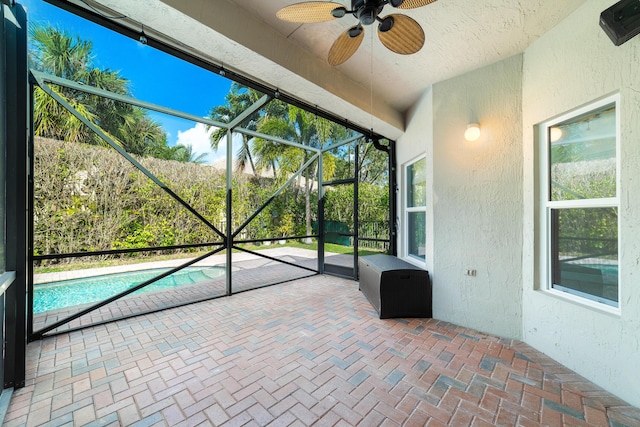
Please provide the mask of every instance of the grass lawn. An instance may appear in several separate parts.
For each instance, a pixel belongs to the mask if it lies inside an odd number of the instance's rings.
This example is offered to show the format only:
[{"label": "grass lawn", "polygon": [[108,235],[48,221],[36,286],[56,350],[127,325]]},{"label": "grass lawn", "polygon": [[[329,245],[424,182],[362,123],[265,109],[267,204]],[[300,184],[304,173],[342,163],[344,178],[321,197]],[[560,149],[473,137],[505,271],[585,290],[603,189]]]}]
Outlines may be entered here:
[{"label": "grass lawn", "polygon": [[[136,254],[129,256],[91,261],[79,259],[71,262],[55,264],[48,264],[34,267],[34,274],[57,272],[120,265],[130,264],[187,258],[194,258],[206,254],[207,251],[192,252],[160,255],[144,255]],[[355,248],[351,247],[327,243],[325,245],[325,252],[329,253],[348,254],[353,254]],[[317,242],[313,241],[311,244],[307,244],[295,241],[289,241],[283,245],[278,245],[278,247],[288,247],[306,249],[317,251]],[[274,246],[246,244],[241,246],[248,250],[255,251],[265,250],[273,248]],[[359,256],[381,253],[380,251],[366,249],[358,252]],[[222,250],[219,254],[223,254],[227,251]]]}]

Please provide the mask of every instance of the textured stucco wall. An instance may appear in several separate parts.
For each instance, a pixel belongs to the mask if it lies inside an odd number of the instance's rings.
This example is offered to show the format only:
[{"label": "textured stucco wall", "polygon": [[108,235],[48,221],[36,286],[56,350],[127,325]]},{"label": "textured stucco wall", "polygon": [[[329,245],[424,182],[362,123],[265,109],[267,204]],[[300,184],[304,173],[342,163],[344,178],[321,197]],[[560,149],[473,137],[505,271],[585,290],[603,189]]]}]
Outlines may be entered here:
[{"label": "textured stucco wall", "polygon": [[397,142],[397,176],[399,187],[403,190],[398,195],[399,235],[398,244],[398,256],[422,267],[433,273],[433,210],[428,208],[426,218],[427,224],[426,228],[427,240],[425,244],[426,262],[421,264],[410,258],[406,258],[406,234],[402,206],[406,205],[403,176],[404,167],[422,157],[426,158],[427,168],[427,206],[433,206],[433,103],[432,90],[430,87],[423,95],[420,100],[409,112],[407,120],[410,124],[406,132]]},{"label": "textured stucco wall", "polygon": [[[640,406],[640,371],[638,365],[640,350],[640,231],[639,225],[640,197],[640,36],[618,47],[614,46],[598,25],[600,12],[616,2],[612,0],[590,0],[527,49],[524,54],[523,87],[524,188],[525,200],[523,263],[523,335],[526,342],[634,405]],[[536,261],[537,248],[536,235],[536,183],[537,179],[535,125],[548,119],[612,93],[620,93],[621,132],[620,209],[620,259],[621,313],[616,315],[567,301],[539,290],[541,280]]]},{"label": "textured stucco wall", "polygon": [[[433,317],[501,336],[516,338],[521,337],[522,201],[522,151],[521,92],[522,56],[518,55],[435,85],[414,111],[405,134],[398,142],[399,166],[417,155],[416,146],[427,155],[430,195],[427,224],[427,267],[433,276]],[[482,137],[472,144],[464,140],[464,132],[468,123],[477,121],[482,125]],[[467,269],[476,269],[475,278],[464,274]]]},{"label": "textured stucco wall", "polygon": [[[434,317],[479,330],[511,338],[521,338],[522,200],[522,131],[521,112],[522,56],[518,55],[497,63],[435,85],[433,89],[434,156]],[[469,122],[478,122],[481,126],[481,138],[475,142],[466,142],[464,132]],[[464,274],[467,269],[476,269],[477,275],[473,277]]]}]

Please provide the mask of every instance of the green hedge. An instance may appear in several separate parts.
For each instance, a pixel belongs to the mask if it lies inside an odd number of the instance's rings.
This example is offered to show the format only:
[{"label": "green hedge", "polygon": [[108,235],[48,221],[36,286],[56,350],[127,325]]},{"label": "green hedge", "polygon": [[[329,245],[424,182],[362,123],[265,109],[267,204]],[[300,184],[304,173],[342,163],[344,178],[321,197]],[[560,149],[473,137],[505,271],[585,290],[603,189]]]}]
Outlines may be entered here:
[{"label": "green hedge", "polygon": [[[213,232],[148,178],[112,149],[37,138],[35,143],[34,156],[34,254],[51,254],[206,242],[216,238]],[[223,218],[225,199],[225,177],[221,171],[201,165],[141,157],[140,162],[207,219],[215,224]]]},{"label": "green hedge", "polygon": [[[34,153],[34,255],[58,254],[128,248],[137,248],[222,241],[213,231],[114,150],[110,148],[36,138]],[[210,166],[144,157],[136,159],[187,203],[221,231],[225,233],[226,199],[226,179],[225,172]],[[242,239],[274,238],[305,234],[304,192],[293,185],[284,191],[255,218],[238,237]],[[271,196],[281,184],[269,178],[257,178],[243,174],[233,174],[233,208],[234,230]],[[388,194],[387,189],[370,184],[361,186],[361,217],[381,220],[387,218]],[[352,199],[339,190],[327,192],[327,211],[337,215],[351,226]],[[317,219],[317,195],[312,194],[312,219]]]}]

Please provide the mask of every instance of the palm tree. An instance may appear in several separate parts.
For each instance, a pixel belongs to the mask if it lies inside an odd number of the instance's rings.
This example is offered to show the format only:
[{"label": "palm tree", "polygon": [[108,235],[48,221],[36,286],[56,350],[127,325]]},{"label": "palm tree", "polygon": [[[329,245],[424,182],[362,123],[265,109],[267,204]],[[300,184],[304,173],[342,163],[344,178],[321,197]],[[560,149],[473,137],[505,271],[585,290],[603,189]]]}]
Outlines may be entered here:
[{"label": "palm tree", "polygon": [[[120,94],[128,94],[128,81],[115,72],[108,70],[100,70],[92,66],[92,43],[70,35],[62,30],[48,26],[37,25],[30,28],[32,47],[30,54],[32,68],[70,80],[93,86]],[[36,135],[77,142],[104,143],[74,116],[39,88],[35,93],[34,120]],[[63,87],[53,86],[54,91],[69,102],[78,112],[112,136],[116,136],[118,127],[126,120],[126,115],[132,111],[131,107],[120,103]]]},{"label": "palm tree", "polygon": [[[344,127],[317,116],[298,107],[289,106],[286,115],[268,115],[260,122],[258,130],[263,133],[290,140],[299,144],[316,148],[321,148],[331,141],[338,141],[346,136],[346,131]],[[255,150],[261,161],[279,166],[280,176],[295,172],[311,158],[311,151],[284,145],[260,139],[255,142]],[[318,169],[318,163],[316,162],[303,171],[304,182],[298,181],[298,188],[304,188],[306,234],[310,235],[312,231],[311,222],[311,194]],[[330,178],[335,170],[335,164],[333,156],[325,155],[323,159],[324,180]]]},{"label": "palm tree", "polygon": [[[31,46],[30,57],[31,67],[40,71],[111,92],[124,95],[132,95],[129,88],[130,82],[116,71],[98,68],[93,65],[93,45],[91,41],[72,36],[63,30],[50,26],[36,25],[30,28]],[[51,85],[53,91],[66,100],[83,116],[101,129],[128,152],[142,156],[162,153],[167,147],[166,135],[160,124],[149,117],[146,111],[135,106],[63,87]],[[35,92],[34,109],[35,135],[69,141],[104,145],[106,143],[54,99],[38,88]],[[180,159],[184,159],[184,154],[177,154]]]},{"label": "palm tree", "polygon": [[175,146],[168,147],[170,152],[170,159],[182,162],[187,162],[201,164],[205,162],[206,153],[197,154],[193,152],[193,148],[192,145],[183,145],[179,144]]},{"label": "palm tree", "polygon": [[379,150],[371,143],[363,145],[360,151],[358,165],[355,166],[359,172],[359,178],[361,182],[382,185],[386,185],[388,178],[388,154],[384,151]]},{"label": "palm tree", "polygon": [[[229,123],[241,114],[263,96],[260,92],[246,87],[234,82],[225,98],[226,103],[211,109],[209,116],[212,119],[220,122]],[[250,142],[252,138],[243,134],[241,146],[236,154],[236,159],[235,170],[240,172],[245,170],[248,162],[255,177],[259,177],[256,168],[251,150]],[[210,137],[212,150],[217,151],[221,141],[226,138],[227,130],[221,128],[215,130]],[[258,110],[248,117],[243,127],[255,131],[258,127],[258,123],[262,120],[262,116]]]},{"label": "palm tree", "polygon": [[164,158],[158,155],[167,145],[166,134],[160,124],[149,117],[145,111],[138,107],[133,107],[131,114],[125,117],[125,121],[118,129],[117,133],[119,138],[123,143],[123,147],[127,152],[143,156],[148,156]]}]

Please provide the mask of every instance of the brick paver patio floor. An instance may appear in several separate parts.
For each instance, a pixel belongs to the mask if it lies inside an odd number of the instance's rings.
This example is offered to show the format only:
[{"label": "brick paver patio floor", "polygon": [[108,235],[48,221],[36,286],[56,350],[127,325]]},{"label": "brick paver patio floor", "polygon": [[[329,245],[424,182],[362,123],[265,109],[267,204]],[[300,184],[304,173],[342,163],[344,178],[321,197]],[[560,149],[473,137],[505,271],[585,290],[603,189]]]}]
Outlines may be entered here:
[{"label": "brick paver patio floor", "polygon": [[31,343],[28,347],[27,385],[15,392],[5,419],[5,426],[41,425],[234,426],[424,426],[562,425],[581,426],[640,426],[640,412],[521,342],[495,337],[433,319],[379,319],[355,282],[328,276],[314,276],[287,283],[72,332]]}]

